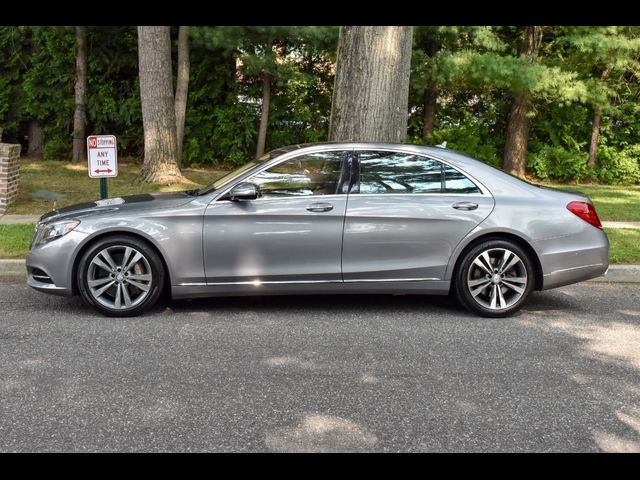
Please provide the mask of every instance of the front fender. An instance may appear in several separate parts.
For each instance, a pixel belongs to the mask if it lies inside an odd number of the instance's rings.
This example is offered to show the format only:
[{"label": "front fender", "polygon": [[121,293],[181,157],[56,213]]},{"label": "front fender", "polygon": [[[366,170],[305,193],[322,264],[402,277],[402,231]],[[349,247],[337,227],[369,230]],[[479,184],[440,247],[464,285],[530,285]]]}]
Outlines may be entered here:
[{"label": "front fender", "polygon": [[151,212],[144,216],[138,216],[131,218],[116,215],[112,215],[107,218],[94,218],[89,221],[81,223],[79,230],[88,235],[75,251],[74,265],[87,246],[99,238],[117,234],[128,234],[137,236],[147,241],[155,247],[163,258],[168,269],[168,274],[172,285],[183,283],[201,282],[204,277],[204,272],[202,236],[203,220],[201,214],[187,215],[183,213],[172,215],[165,210],[161,215]]}]

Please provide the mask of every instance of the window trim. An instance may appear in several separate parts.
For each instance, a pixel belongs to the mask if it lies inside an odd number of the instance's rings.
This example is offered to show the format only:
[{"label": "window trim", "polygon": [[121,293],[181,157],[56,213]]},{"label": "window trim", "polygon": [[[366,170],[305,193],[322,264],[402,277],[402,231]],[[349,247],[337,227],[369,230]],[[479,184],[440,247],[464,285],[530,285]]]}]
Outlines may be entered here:
[{"label": "window trim", "polygon": [[[353,149],[355,156],[355,162],[357,165],[357,179],[355,183],[358,188],[358,192],[349,191],[355,195],[364,196],[398,195],[409,196],[444,196],[483,197],[493,197],[487,188],[473,176],[447,161],[437,156],[424,154],[425,153],[412,152],[399,148],[377,148],[357,147]],[[365,151],[386,152],[402,153],[407,155],[418,156],[437,161],[441,164],[441,181],[444,185],[444,170],[443,166],[447,166],[457,171],[470,180],[480,191],[480,193],[448,193],[443,191],[439,192],[409,193],[394,192],[392,193],[360,193],[360,176],[361,172],[360,163],[360,153]]]}]

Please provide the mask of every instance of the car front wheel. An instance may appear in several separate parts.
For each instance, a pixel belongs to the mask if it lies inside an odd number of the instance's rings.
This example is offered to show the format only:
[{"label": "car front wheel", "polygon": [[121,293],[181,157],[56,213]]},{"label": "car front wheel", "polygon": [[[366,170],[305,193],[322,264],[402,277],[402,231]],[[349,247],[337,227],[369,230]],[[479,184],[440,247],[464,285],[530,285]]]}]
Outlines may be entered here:
[{"label": "car front wheel", "polygon": [[104,238],[89,247],[79,262],[78,287],[83,300],[107,316],[129,317],[139,315],[153,306],[157,301],[163,289],[165,272],[162,261],[156,252],[145,242],[134,237],[124,235]]},{"label": "car front wheel", "polygon": [[477,245],[465,253],[454,278],[456,298],[468,309],[480,315],[487,317],[506,317],[516,312],[523,306],[534,287],[534,272],[531,260],[526,252],[515,243],[505,240],[489,240]]}]

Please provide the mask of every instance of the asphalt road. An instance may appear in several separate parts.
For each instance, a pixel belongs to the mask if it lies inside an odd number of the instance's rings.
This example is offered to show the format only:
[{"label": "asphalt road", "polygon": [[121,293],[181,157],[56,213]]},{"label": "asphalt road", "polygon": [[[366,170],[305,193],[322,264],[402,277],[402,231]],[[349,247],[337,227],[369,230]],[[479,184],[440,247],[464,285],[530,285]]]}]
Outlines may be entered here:
[{"label": "asphalt road", "polygon": [[475,318],[446,298],[373,296],[351,298],[336,296],[215,299],[173,302],[137,319],[107,319],[93,312],[79,300],[44,296],[19,283],[0,282],[0,451],[640,451],[640,285],[584,284],[536,294],[520,315],[511,319]]}]

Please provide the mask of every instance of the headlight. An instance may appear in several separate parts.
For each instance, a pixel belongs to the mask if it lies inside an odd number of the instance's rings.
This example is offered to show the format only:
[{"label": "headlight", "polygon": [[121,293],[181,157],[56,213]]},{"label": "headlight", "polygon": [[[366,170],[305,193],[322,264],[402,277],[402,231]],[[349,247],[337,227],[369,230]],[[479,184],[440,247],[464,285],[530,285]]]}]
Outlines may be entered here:
[{"label": "headlight", "polygon": [[47,243],[63,236],[75,229],[81,222],[77,220],[68,220],[66,221],[55,222],[48,224],[37,224],[31,246],[32,247]]}]

